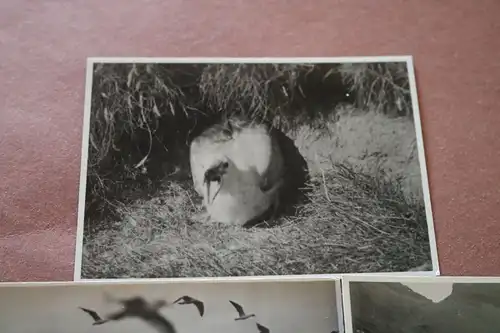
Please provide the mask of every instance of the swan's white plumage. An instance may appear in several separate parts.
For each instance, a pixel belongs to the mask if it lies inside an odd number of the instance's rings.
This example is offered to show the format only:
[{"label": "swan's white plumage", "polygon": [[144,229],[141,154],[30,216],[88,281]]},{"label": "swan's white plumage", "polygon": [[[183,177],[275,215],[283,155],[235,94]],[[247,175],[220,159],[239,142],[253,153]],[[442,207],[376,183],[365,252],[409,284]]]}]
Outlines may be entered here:
[{"label": "swan's white plumage", "polygon": [[[190,160],[192,176],[195,189],[204,199],[204,204],[211,218],[218,222],[240,225],[264,213],[276,202],[282,180],[284,170],[283,157],[279,147],[268,126],[238,119],[229,119],[229,129],[227,124],[218,124],[206,130],[191,143],[190,152]],[[213,202],[208,203],[206,190],[203,181],[205,171],[221,160],[229,161],[229,167],[222,182],[221,188]],[[216,191],[211,191],[211,198]]]}]

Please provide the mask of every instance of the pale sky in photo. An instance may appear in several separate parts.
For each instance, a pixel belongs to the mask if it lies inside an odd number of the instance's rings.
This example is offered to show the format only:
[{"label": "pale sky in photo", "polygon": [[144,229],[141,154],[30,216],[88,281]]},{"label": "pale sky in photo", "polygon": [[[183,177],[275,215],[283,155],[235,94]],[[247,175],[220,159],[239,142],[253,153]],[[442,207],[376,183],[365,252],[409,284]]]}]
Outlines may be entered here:
[{"label": "pale sky in photo", "polygon": [[410,288],[414,291],[427,298],[435,303],[437,303],[445,299],[452,293],[453,283],[445,282],[417,282],[415,283],[401,283]]},{"label": "pale sky in photo", "polygon": [[[116,297],[143,296],[149,300],[164,299],[171,302],[183,295],[189,295],[205,302],[205,317],[200,317],[194,305],[176,305],[160,310],[165,317],[173,322],[178,333],[258,333],[256,321],[269,328],[272,333],[308,332],[329,333],[338,327],[335,288],[335,281],[318,281],[316,282],[279,282],[183,283],[120,285],[100,286],[96,285],[76,286],[32,287],[0,287],[0,320],[1,332],[16,333],[151,333],[157,332],[139,319],[128,319],[97,326],[92,325],[92,318],[77,307],[80,306],[90,308],[102,314],[114,311],[117,306],[105,302],[103,290]],[[241,304],[247,313],[255,313],[257,317],[242,321],[234,321],[238,312],[229,304],[229,299]]]}]

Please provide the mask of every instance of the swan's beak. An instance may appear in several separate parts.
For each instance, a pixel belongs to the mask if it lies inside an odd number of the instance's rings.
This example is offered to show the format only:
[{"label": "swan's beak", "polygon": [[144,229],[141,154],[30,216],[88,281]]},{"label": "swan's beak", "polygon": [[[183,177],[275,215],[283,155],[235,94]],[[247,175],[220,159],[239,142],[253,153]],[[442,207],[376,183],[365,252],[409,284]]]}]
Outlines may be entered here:
[{"label": "swan's beak", "polygon": [[218,183],[218,187],[217,190],[214,195],[212,199],[212,203],[214,201],[222,187],[223,182],[223,178],[222,177],[220,183]]},{"label": "swan's beak", "polygon": [[220,190],[222,186],[222,182],[223,180],[221,179],[220,183],[217,184],[217,190],[212,198],[211,193],[211,184],[214,183],[210,181],[206,182],[206,189],[207,199],[207,203],[210,204],[214,201]]},{"label": "swan's beak", "polygon": [[206,184],[207,201],[208,204],[210,204],[212,200],[211,201],[210,191],[211,181],[207,181]]}]

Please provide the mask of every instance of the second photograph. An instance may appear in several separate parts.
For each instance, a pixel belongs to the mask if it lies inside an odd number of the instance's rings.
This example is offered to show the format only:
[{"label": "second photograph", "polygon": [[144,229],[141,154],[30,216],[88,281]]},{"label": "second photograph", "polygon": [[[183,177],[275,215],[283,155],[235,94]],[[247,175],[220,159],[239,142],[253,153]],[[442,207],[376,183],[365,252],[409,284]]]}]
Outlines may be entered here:
[{"label": "second photograph", "polygon": [[343,332],[339,280],[279,282],[270,281],[248,282],[157,282],[129,283],[99,283],[85,282],[0,284],[0,326],[2,332],[16,333],[99,333],[192,333],[196,332],[213,333],[266,333],[275,332],[320,333]]}]

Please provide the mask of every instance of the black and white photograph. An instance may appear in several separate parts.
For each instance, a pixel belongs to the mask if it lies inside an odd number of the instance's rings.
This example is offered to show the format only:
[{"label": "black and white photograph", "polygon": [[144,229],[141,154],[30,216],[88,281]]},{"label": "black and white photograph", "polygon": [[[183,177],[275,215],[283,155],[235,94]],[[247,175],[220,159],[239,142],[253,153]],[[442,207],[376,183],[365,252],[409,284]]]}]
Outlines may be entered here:
[{"label": "black and white photograph", "polygon": [[343,332],[343,326],[339,324],[341,301],[338,280],[301,282],[297,281],[277,282],[273,281],[243,282],[135,283],[101,283],[85,282],[37,283],[0,285],[0,321],[1,331],[7,333],[89,333],[93,332],[110,333],[191,333],[195,332],[218,333],[223,332],[246,333],[312,332],[317,333]]},{"label": "black and white photograph", "polygon": [[375,277],[364,277],[356,276],[343,279],[343,292],[345,319],[345,328],[347,333],[441,333],[445,332],[462,333],[497,333],[500,327],[500,278],[480,277]]},{"label": "black and white photograph", "polygon": [[75,275],[76,280],[160,278],[258,277],[299,276],[306,278],[327,274],[394,273],[414,272],[435,275],[439,273],[414,70],[412,56],[388,57],[296,58],[88,58],[87,68]]}]

